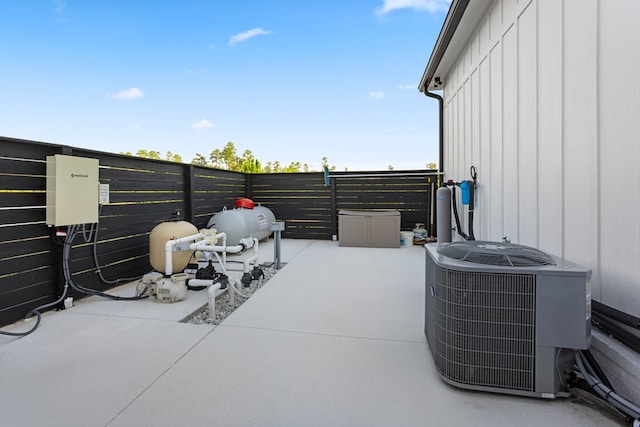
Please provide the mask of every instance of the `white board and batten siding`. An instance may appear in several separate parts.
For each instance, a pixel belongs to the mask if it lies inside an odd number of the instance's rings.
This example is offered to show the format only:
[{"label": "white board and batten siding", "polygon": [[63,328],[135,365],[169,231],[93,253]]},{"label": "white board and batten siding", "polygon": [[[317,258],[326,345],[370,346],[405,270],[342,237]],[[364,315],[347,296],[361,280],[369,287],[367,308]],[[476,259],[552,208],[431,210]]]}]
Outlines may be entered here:
[{"label": "white board and batten siding", "polygon": [[[640,0],[496,0],[480,22],[448,75],[443,76],[445,145],[444,156],[446,179],[470,179],[469,169],[473,164],[479,173],[474,228],[477,239],[499,241],[506,237],[513,242],[536,247],[591,268],[593,272],[593,298],[634,315],[640,315],[640,24]],[[461,219],[466,231],[466,216]]]}]

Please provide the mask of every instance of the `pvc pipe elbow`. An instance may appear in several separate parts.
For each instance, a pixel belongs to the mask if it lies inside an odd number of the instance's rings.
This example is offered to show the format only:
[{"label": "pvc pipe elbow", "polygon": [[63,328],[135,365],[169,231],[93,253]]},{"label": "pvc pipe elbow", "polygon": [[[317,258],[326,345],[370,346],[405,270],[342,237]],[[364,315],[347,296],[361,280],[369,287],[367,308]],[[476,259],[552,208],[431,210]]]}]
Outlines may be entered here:
[{"label": "pvc pipe elbow", "polygon": [[[165,243],[165,275],[170,276],[173,272],[172,267],[173,261],[172,256],[173,248],[179,244],[184,243],[190,241],[199,239],[203,237],[202,233],[192,235],[183,237],[169,240]],[[190,250],[192,245],[189,245]]]},{"label": "pvc pipe elbow", "polygon": [[172,265],[173,261],[172,256],[172,250],[175,245],[176,245],[176,241],[174,240],[168,240],[165,244],[165,261],[164,272],[166,276],[170,276],[172,273]]},{"label": "pvc pipe elbow", "polygon": [[209,285],[208,291],[207,289],[209,299],[215,298],[216,294],[216,290],[217,291],[221,289],[221,284],[219,283],[217,283],[210,286]]}]

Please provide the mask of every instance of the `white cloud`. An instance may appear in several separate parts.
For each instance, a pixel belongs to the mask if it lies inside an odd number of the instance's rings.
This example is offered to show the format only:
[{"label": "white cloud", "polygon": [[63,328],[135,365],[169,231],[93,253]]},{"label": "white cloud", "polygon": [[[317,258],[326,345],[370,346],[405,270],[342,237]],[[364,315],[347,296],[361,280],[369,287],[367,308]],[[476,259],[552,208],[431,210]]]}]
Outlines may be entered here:
[{"label": "white cloud", "polygon": [[53,0],[54,10],[54,11],[56,14],[60,14],[64,13],[65,10],[67,5],[65,1],[61,0]]},{"label": "white cloud", "polygon": [[410,90],[417,89],[417,85],[415,84],[408,84],[404,85],[397,85],[398,89],[403,90]]},{"label": "white cloud", "polygon": [[265,30],[262,28],[254,28],[243,33],[239,33],[231,37],[228,43],[229,46],[232,46],[236,44],[247,40],[254,37],[261,35],[267,35],[273,32],[269,30]]},{"label": "white cloud", "polygon": [[376,92],[371,92],[368,94],[369,98],[374,99],[380,99],[384,98],[384,92],[380,91],[374,91]]},{"label": "white cloud", "polygon": [[130,100],[143,97],[144,95],[143,91],[137,88],[129,88],[131,89],[126,89],[114,94],[106,95],[110,98],[121,100]]},{"label": "white cloud", "polygon": [[384,15],[398,9],[413,9],[421,11],[427,11],[431,13],[442,11],[448,11],[451,1],[452,0],[383,0],[384,4],[376,9],[376,13],[379,15]]},{"label": "white cloud", "polygon": [[201,119],[200,121],[190,124],[190,127],[195,128],[193,129],[201,130],[215,127],[215,125],[211,122],[210,121],[205,119]]}]

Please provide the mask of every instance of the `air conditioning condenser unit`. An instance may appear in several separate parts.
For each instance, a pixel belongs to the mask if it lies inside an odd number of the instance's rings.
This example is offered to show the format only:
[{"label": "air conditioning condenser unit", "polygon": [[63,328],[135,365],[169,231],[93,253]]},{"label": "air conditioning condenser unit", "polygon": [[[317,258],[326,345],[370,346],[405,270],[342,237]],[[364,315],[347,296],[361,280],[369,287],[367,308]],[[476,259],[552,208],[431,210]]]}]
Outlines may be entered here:
[{"label": "air conditioning condenser unit", "polygon": [[591,270],[530,247],[506,243],[475,241],[463,241],[446,244],[426,244],[426,259],[425,333],[436,368],[443,380],[457,387],[533,397],[552,398],[567,395],[565,384],[568,373],[573,371],[574,350],[589,348],[591,340]]}]

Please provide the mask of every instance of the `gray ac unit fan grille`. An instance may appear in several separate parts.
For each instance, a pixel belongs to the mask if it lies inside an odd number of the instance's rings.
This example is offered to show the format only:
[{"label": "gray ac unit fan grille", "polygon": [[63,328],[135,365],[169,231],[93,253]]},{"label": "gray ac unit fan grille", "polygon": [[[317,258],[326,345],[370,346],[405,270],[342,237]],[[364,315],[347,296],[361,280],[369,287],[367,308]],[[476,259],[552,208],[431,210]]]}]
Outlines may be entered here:
[{"label": "gray ac unit fan grille", "polygon": [[438,249],[438,253],[444,256],[464,261],[497,266],[531,266],[554,265],[553,257],[537,249],[517,244],[480,241],[463,241],[450,243]]},{"label": "gray ac unit fan grille", "polygon": [[521,390],[531,392],[535,391],[535,275],[468,272],[451,271],[444,268],[436,267],[435,306],[436,316],[435,327],[435,365],[442,375],[452,380],[467,384]]}]

